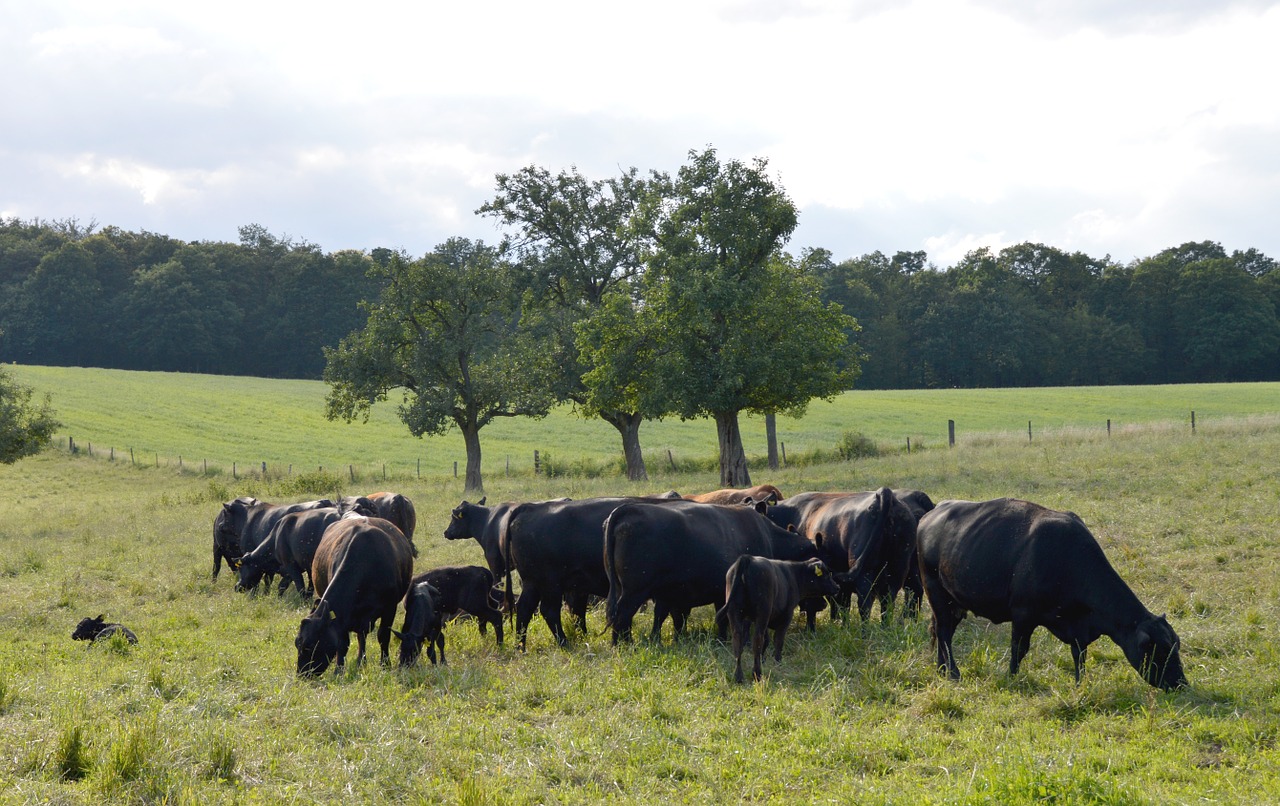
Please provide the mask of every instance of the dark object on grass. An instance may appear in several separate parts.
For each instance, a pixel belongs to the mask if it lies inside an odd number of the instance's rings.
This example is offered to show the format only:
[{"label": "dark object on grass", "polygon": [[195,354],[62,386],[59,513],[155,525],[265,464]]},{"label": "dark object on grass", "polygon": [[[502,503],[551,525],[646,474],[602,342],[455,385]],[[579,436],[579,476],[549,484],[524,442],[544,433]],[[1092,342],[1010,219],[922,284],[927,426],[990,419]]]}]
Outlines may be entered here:
[{"label": "dark object on grass", "polygon": [[921,575],[933,614],[933,631],[937,646],[937,665],[954,679],[961,678],[951,645],[956,626],[968,611],[997,623],[1012,622],[1010,674],[1015,674],[1028,649],[1033,631],[1042,625],[1072,649],[1076,681],[1080,681],[1088,645],[1102,635],[1110,637],[1123,651],[1128,661],[1150,685],[1169,690],[1187,685],[1180,657],[1178,636],[1164,617],[1152,615],[1110,564],[1094,536],[1075,513],[1052,510],[1024,500],[1003,498],[984,502],[945,500],[921,519],[917,535]]},{"label": "dark object on grass", "polygon": [[91,644],[99,640],[105,640],[120,632],[130,644],[138,644],[137,635],[121,624],[104,622],[104,613],[92,618],[85,618],[80,621],[70,637],[75,640],[88,640]]},{"label": "dark object on grass", "polygon": [[450,620],[464,613],[476,617],[481,635],[486,634],[488,625],[492,624],[496,633],[497,644],[501,646],[503,642],[502,614],[495,601],[494,577],[489,569],[478,566],[445,566],[414,576],[413,584],[429,583],[436,592],[435,603],[442,619]]}]

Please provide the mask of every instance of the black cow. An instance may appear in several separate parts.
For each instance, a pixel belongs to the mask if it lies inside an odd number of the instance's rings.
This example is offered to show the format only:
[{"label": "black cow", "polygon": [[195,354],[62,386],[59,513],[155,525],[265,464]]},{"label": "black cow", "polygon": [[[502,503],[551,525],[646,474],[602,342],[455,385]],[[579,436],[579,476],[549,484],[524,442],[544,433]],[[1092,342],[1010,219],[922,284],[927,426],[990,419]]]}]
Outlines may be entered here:
[{"label": "black cow", "polygon": [[379,621],[378,637],[383,664],[389,663],[389,648],[392,626],[398,605],[408,590],[412,575],[412,556],[410,544],[398,527],[383,519],[348,514],[331,525],[325,532],[312,563],[312,580],[321,595],[310,615],[302,620],[296,639],[298,675],[308,677],[321,675],[335,659],[339,671],[343,668],[351,631],[356,631],[359,648],[357,663],[362,662],[365,654],[365,638],[375,621]]},{"label": "black cow", "polygon": [[466,612],[475,617],[482,635],[487,634],[487,626],[492,624],[496,634],[497,645],[501,646],[503,642],[502,614],[495,604],[493,575],[488,569],[478,566],[448,566],[435,569],[416,575],[413,580],[414,585],[427,582],[438,592],[435,602],[442,618],[448,621]]},{"label": "black cow", "polygon": [[250,552],[264,540],[277,521],[285,515],[293,512],[336,506],[333,502],[327,499],[282,505],[276,505],[260,501],[251,497],[242,497],[224,503],[213,523],[213,565],[212,578],[216,582],[224,557],[233,569],[243,555]]},{"label": "black cow", "polygon": [[1177,636],[1165,618],[1150,613],[1112,567],[1094,536],[1075,513],[1055,511],[1026,501],[1006,498],[982,502],[944,501],[921,519],[918,533],[920,570],[933,615],[938,665],[956,679],[960,677],[951,642],[958,623],[968,611],[997,623],[1012,621],[1010,675],[1015,674],[1028,649],[1033,631],[1041,625],[1071,647],[1077,683],[1082,673],[1088,645],[1102,635],[1110,637],[1149,684],[1168,690],[1186,685]]},{"label": "black cow", "polygon": [[[907,574],[903,584],[904,614],[912,619],[918,617],[920,605],[923,598],[923,587],[920,575],[917,551],[913,548],[908,564]],[[924,514],[936,507],[931,498],[922,491],[894,488],[893,492],[896,498],[910,509],[918,523]]]},{"label": "black cow", "polygon": [[604,597],[609,593],[610,585],[604,569],[602,523],[616,507],[629,501],[646,500],[665,504],[690,503],[672,499],[645,499],[613,497],[576,500],[565,499],[517,505],[509,514],[500,541],[503,552],[508,603],[511,595],[513,570],[520,575],[521,591],[515,607],[515,627],[520,649],[525,647],[527,628],[535,610],[539,611],[559,644],[564,647],[568,642],[561,620],[561,602],[567,603],[580,628],[586,632],[586,611],[591,596]]},{"label": "black cow", "polygon": [[[300,594],[307,595],[311,589],[309,585],[304,586],[303,573],[310,577],[312,561],[326,528],[339,519],[342,508],[324,508],[291,513],[279,519],[266,538],[252,551],[242,557],[239,563],[237,590],[254,590],[265,575],[278,573],[281,577],[277,595],[283,596],[291,583],[295,585]],[[360,502],[368,503],[366,498],[355,499],[353,512],[367,516],[375,513]]]},{"label": "black cow", "polygon": [[434,666],[437,662],[437,648],[439,653],[439,664],[445,664],[443,626],[443,617],[439,607],[440,593],[428,582],[414,579],[404,597],[405,616],[401,631],[396,634],[401,641],[399,663],[402,668],[416,663],[424,645],[429,659]]},{"label": "black cow", "polygon": [[[877,491],[849,493],[837,492],[811,492],[795,495],[768,509],[769,517],[781,526],[793,527],[811,539],[820,534],[826,539],[821,555],[842,587],[841,595],[832,600],[839,606],[833,611],[838,615],[856,592],[859,612],[863,620],[869,619],[874,601],[879,600],[883,619],[889,618],[893,601],[908,575],[910,561],[915,548],[916,518],[911,508],[887,487]],[[808,601],[802,603],[811,631],[821,602]]]},{"label": "black cow", "polygon": [[77,625],[71,636],[72,640],[88,640],[91,644],[99,640],[105,640],[118,633],[123,634],[129,644],[137,644],[138,640],[136,635],[124,625],[117,623],[105,623],[104,614],[100,614],[96,617],[82,619]]},{"label": "black cow", "polygon": [[753,674],[755,681],[762,678],[762,658],[768,644],[768,630],[774,630],[775,662],[780,663],[786,633],[798,604],[803,598],[821,598],[838,594],[840,588],[822,560],[812,559],[804,562],[775,560],[742,554],[725,575],[725,605],[717,614],[717,622],[727,621],[731,628],[734,654],[736,661],[735,682],[743,683],[741,654],[747,638],[751,637],[753,656]]},{"label": "black cow", "polygon": [[501,540],[510,511],[519,503],[509,502],[490,507],[485,506],[486,497],[482,497],[477,503],[470,503],[464,500],[452,510],[450,521],[444,532],[444,537],[449,540],[475,539],[481,547],[487,564],[495,580],[504,577],[506,569]]},{"label": "black cow", "polygon": [[[609,516],[604,529],[604,564],[609,583],[608,614],[614,641],[629,640],[633,616],[646,600],[654,600],[653,640],[660,640],[661,623],[666,613],[686,614],[694,607],[713,603],[718,610],[725,605],[725,574],[736,559],[743,554],[786,560],[806,560],[818,556],[819,547],[795,532],[777,526],[753,507],[716,505],[685,501],[661,503],[631,502],[618,506]],[[722,638],[726,636],[728,624],[718,620],[717,624]],[[676,620],[676,633],[682,632],[682,620]]]}]

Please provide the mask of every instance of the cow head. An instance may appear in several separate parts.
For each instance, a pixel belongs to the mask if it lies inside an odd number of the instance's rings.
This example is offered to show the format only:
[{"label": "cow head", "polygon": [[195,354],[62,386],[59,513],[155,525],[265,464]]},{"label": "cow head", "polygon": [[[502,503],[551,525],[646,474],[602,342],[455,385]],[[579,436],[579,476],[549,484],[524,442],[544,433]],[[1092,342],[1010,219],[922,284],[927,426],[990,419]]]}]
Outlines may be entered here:
[{"label": "cow head", "polygon": [[327,603],[322,599],[310,615],[302,620],[295,641],[295,646],[298,652],[296,673],[300,677],[316,677],[322,674],[334,660],[338,654],[341,638],[336,622],[336,617]]},{"label": "cow head", "polygon": [[227,560],[229,565],[239,573],[235,588],[238,591],[247,592],[256,589],[262,580],[265,572],[254,556],[250,554],[243,557],[238,561]]},{"label": "cow head", "polygon": [[71,636],[73,640],[86,640],[91,641],[107,626],[103,619],[105,614],[101,614],[94,618],[85,618],[80,621],[73,632]]},{"label": "cow head", "polygon": [[374,517],[378,516],[378,511],[376,505],[370,498],[363,496],[346,496],[341,499],[339,506],[339,513],[342,515],[352,512],[367,517]]},{"label": "cow head", "polygon": [[809,597],[836,597],[840,592],[840,587],[836,579],[836,575],[831,572],[824,562],[817,558],[806,561],[805,574],[802,581],[802,596]]},{"label": "cow head", "polygon": [[1180,656],[1180,640],[1164,615],[1146,620],[1138,624],[1129,640],[1125,641],[1123,648],[1129,662],[1149,684],[1166,691],[1188,686]]},{"label": "cow head", "polygon": [[[401,630],[394,633],[401,640],[399,660],[399,666],[404,667],[414,664],[420,655],[424,642],[430,647],[437,638],[442,628],[442,618],[435,604],[441,593],[427,582],[416,584],[405,599],[405,618]],[[434,663],[434,651],[428,651],[431,656]]]},{"label": "cow head", "polygon": [[452,511],[449,524],[444,533],[444,537],[449,540],[468,539],[474,537],[470,515],[475,507],[484,507],[487,497],[481,498],[475,505],[464,500],[456,507]]}]

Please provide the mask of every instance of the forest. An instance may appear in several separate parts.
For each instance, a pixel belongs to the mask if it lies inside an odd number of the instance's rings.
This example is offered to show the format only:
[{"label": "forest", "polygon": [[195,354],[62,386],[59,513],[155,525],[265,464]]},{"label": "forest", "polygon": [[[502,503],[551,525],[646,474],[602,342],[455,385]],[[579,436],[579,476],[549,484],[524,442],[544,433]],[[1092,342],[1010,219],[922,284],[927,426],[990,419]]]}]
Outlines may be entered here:
[{"label": "forest", "polygon": [[[819,282],[823,303],[837,303],[859,326],[847,329],[861,367],[855,386],[869,389],[1139,384],[1280,379],[1280,274],[1273,259],[1253,249],[1229,252],[1215,241],[1189,242],[1125,264],[1035,243],[971,252],[953,266],[935,266],[924,251],[879,252],[841,259],[820,248],[787,259]],[[238,242],[182,241],[161,234],[79,222],[0,219],[0,360],[28,364],[175,371],[285,378],[320,378],[325,366],[324,350],[365,325],[367,314],[360,301],[376,299],[386,285],[392,249],[323,251],[313,244],[274,235],[258,224],[240,227]],[[501,253],[518,281],[532,286],[545,281],[545,262],[529,261],[508,245]],[[775,315],[786,322],[790,313],[778,305]]]}]

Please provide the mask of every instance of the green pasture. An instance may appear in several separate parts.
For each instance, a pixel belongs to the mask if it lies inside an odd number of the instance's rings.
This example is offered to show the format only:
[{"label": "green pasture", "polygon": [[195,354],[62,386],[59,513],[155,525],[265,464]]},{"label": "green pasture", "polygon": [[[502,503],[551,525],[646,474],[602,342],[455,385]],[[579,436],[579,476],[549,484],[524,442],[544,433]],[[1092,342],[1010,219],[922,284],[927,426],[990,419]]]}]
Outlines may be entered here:
[{"label": "green pasture", "polygon": [[[372,664],[312,682],[295,678],[293,639],[307,605],[297,597],[239,595],[226,575],[211,583],[211,522],[222,500],[248,493],[273,501],[366,490],[331,472],[262,479],[112,463],[55,449],[0,470],[0,800],[13,803],[775,803],[1280,803],[1280,417],[1264,414],[1273,386],[1110,390],[853,394],[810,413],[830,426],[803,425],[830,440],[866,408],[856,427],[888,443],[899,430],[892,410],[872,416],[870,400],[898,402],[934,449],[757,473],[789,493],[810,489],[859,490],[885,484],[922,489],[937,499],[1015,495],[1079,513],[1140,598],[1178,630],[1190,689],[1166,694],[1146,686],[1105,637],[1092,646],[1083,683],[1073,682],[1069,649],[1040,630],[1018,677],[1007,675],[1009,627],[969,618],[954,643],[964,678],[956,684],[935,674],[927,620],[837,624],[821,616],[817,634],[791,633],[781,667],[769,661],[761,684],[734,685],[730,652],[713,637],[709,607],[694,611],[691,636],[677,644],[610,647],[598,608],[566,651],[535,621],[526,655],[481,639],[472,623],[455,623],[447,630],[448,665],[403,671]],[[71,428],[159,445],[200,437],[211,454],[230,457],[268,431],[280,434],[271,450],[323,451],[312,439],[376,460],[355,448],[382,430],[395,445],[394,424],[332,427],[313,414],[324,393],[320,385],[18,368],[21,381],[52,390]],[[462,490],[452,478],[407,478],[395,485],[418,505],[417,568],[484,561],[475,542],[449,543],[440,535]],[[489,471],[489,501],[643,491],[616,477],[509,477]],[[78,619],[100,613],[137,631],[141,643],[89,647],[68,638]],[[565,414],[513,433],[511,448],[564,450],[579,437],[536,436],[581,427]],[[94,418],[90,386],[106,401],[111,385],[152,391],[119,402],[130,413]],[[986,434],[947,450],[931,421],[949,416]],[[1019,419],[1059,416],[1059,430],[1028,440],[1016,421],[1004,428],[995,407]],[[697,492],[718,486],[712,473],[689,473],[660,484]],[[706,451],[700,422],[672,450]],[[1104,429],[1069,428],[1110,416],[1126,425],[1107,438]],[[1193,406],[1201,420],[1195,435],[1179,421]],[[1078,420],[1065,414],[1068,399],[1087,411]],[[985,400],[989,405],[962,412],[960,402]],[[221,405],[236,412],[202,420]]]},{"label": "green pasture", "polygon": [[[268,466],[270,472],[353,469],[359,474],[404,478],[452,476],[454,462],[465,468],[465,452],[458,432],[430,438],[414,439],[396,416],[397,394],[373,411],[368,423],[330,422],[324,418],[325,383],[187,374],[16,365],[10,368],[18,381],[50,394],[61,423],[61,445],[71,436],[82,449],[143,464],[206,466],[224,472]],[[1105,433],[1108,419],[1114,432],[1158,422],[1189,428],[1192,410],[1200,425],[1227,418],[1280,414],[1280,383],[1125,387],[849,391],[831,402],[815,401],[802,419],[779,418],[778,433],[790,461],[831,450],[846,431],[862,432],[887,450],[947,446],[949,420],[955,420],[958,443],[1012,435],[1026,439],[1029,421],[1033,439],[1066,429]],[[481,431],[485,478],[531,472],[534,450],[563,466],[602,469],[620,463],[621,444],[616,430],[598,419],[582,419],[566,406],[544,419],[500,419]],[[715,427],[710,420],[686,421],[671,419],[643,424],[640,436],[651,475],[698,463],[709,466],[717,454]],[[748,454],[758,461],[766,452],[763,418],[743,416],[742,423]]]}]

